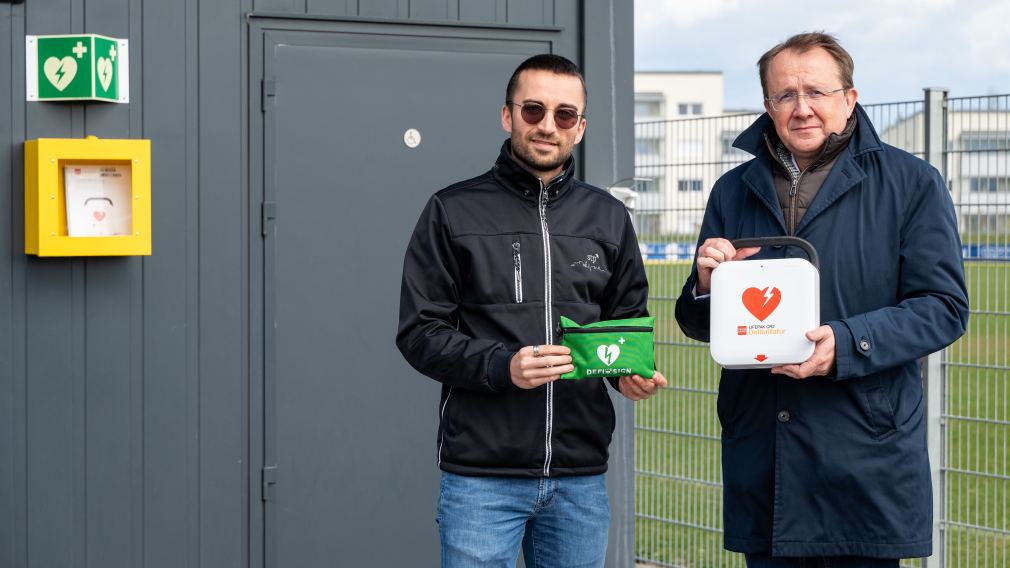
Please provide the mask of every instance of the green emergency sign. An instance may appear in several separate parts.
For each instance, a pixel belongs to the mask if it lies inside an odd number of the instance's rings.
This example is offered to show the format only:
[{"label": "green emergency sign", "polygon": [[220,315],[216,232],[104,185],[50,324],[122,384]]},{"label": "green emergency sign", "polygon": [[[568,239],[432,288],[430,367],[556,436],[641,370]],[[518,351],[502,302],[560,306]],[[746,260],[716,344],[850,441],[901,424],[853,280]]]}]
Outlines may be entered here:
[{"label": "green emergency sign", "polygon": [[128,40],[111,38],[93,34],[74,35],[26,36],[26,98],[30,101],[75,101],[84,100],[129,103],[129,85]]}]

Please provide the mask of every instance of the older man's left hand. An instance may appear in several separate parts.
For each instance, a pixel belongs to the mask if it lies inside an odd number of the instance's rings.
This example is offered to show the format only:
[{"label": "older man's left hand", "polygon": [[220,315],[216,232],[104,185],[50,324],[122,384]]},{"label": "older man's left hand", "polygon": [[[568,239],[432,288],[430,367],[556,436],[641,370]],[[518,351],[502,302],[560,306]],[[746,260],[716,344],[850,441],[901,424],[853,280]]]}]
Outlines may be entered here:
[{"label": "older man's left hand", "polygon": [[639,401],[650,397],[657,393],[661,388],[667,386],[667,379],[657,370],[654,374],[652,379],[647,379],[638,375],[624,376],[620,377],[618,384],[619,390],[625,397],[633,401]]},{"label": "older man's left hand", "polygon": [[800,364],[778,366],[771,369],[772,374],[782,374],[795,379],[805,379],[812,376],[825,376],[833,369],[835,362],[835,340],[832,328],[827,325],[823,325],[806,333],[806,338],[815,343],[815,350],[809,359]]}]

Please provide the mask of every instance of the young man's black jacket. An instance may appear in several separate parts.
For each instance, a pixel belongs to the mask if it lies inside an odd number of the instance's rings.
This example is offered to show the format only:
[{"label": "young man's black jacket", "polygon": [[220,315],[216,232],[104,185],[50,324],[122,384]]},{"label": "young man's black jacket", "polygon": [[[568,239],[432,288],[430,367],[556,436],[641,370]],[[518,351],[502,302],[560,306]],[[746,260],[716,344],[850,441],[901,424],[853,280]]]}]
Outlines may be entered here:
[{"label": "young man's black jacket", "polygon": [[449,186],[432,196],[419,219],[405,254],[397,345],[412,367],[443,384],[439,410],[438,462],[442,470],[465,475],[550,476],[599,474],[607,470],[608,448],[614,426],[614,411],[605,384],[600,380],[559,381],[526,391],[511,383],[509,361],[522,346],[555,343],[560,315],[582,323],[647,315],[648,284],[630,217],[623,204],[606,192],[573,179],[574,161],[570,158],[561,174],[545,186],[513,159],[507,140],[492,170],[476,178]]}]

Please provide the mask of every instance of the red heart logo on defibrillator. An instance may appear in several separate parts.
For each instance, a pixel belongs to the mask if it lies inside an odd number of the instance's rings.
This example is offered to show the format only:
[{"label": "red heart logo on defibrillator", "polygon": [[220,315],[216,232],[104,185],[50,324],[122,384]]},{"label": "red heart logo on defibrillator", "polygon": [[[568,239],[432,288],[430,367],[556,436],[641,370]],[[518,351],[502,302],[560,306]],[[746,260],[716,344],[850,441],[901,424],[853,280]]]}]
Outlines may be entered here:
[{"label": "red heart logo on defibrillator", "polygon": [[767,287],[760,289],[754,287],[750,287],[743,292],[742,299],[744,305],[748,311],[760,321],[765,320],[777,307],[781,300],[781,292],[776,287]]}]

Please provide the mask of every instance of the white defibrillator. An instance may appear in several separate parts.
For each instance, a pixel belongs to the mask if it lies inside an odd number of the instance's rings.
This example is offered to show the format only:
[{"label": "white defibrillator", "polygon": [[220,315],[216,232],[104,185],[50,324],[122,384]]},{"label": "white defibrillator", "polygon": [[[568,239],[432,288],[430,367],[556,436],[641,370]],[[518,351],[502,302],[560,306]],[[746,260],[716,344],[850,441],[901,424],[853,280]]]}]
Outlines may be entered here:
[{"label": "white defibrillator", "polygon": [[767,237],[732,241],[736,249],[758,246],[794,246],[804,249],[810,261],[800,258],[743,260],[720,263],[712,273],[710,307],[710,348],[713,359],[726,369],[767,368],[780,365],[801,363],[812,355],[815,346],[804,334],[820,325],[819,277],[817,252],[809,242],[797,237]]}]

